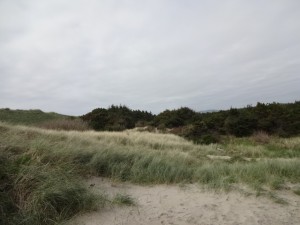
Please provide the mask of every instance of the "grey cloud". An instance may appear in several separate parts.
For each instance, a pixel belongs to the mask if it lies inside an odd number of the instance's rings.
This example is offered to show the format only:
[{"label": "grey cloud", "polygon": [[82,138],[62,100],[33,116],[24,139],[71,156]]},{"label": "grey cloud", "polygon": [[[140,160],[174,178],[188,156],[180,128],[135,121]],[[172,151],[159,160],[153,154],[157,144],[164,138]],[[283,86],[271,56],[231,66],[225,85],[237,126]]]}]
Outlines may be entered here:
[{"label": "grey cloud", "polygon": [[167,108],[176,108],[182,106],[192,107],[196,110],[223,109],[233,106],[240,107],[260,101],[270,102],[277,101],[287,102],[300,99],[300,91],[297,85],[300,81],[300,4],[298,0],[237,1],[233,0],[227,1],[208,0],[198,1],[173,1],[169,0],[157,1],[98,1],[94,0],[88,1],[77,0],[73,1],[17,1],[1,0],[0,5],[0,107],[23,108],[40,108],[44,110],[79,115],[97,107],[106,107],[111,104],[125,104],[129,107],[150,110],[157,113]]}]

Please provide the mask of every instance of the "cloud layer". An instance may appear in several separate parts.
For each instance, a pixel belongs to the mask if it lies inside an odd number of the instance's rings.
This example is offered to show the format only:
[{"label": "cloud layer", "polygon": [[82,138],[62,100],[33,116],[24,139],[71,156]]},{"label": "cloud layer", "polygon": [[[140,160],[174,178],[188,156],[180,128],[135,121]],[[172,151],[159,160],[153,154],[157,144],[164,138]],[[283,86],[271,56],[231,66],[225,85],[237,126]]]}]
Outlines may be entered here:
[{"label": "cloud layer", "polygon": [[157,113],[167,108],[176,108],[185,105],[196,110],[223,109],[254,104],[258,101],[265,102],[288,102],[300,99],[300,1],[294,0],[238,1],[234,0],[224,1],[211,0],[193,1],[154,0],[150,1],[128,0],[103,1],[91,0],[87,1],[79,0],[70,1],[62,0],[45,1],[31,0],[22,1],[0,0],[0,107],[23,108],[39,108],[43,110],[78,115],[85,113],[97,107],[106,107],[112,104],[125,104],[130,107],[147,110]]}]

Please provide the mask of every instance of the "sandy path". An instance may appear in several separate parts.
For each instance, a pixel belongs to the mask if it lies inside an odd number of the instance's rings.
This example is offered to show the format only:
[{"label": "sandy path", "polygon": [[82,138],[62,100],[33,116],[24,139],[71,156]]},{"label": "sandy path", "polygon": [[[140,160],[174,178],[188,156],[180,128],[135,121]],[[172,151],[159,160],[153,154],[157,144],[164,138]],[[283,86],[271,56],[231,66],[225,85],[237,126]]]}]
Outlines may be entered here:
[{"label": "sandy path", "polygon": [[70,224],[77,225],[139,225],[143,224],[156,225],[162,224],[163,225],[186,225],[190,224],[205,225],[241,225],[254,225],[258,224],[269,225],[300,225],[300,197],[289,192],[282,192],[280,196],[289,201],[287,205],[278,204],[268,198],[264,197],[245,196],[239,193],[235,192],[217,194],[215,193],[205,192],[195,185],[188,185],[183,187],[163,185],[147,186],[139,186],[130,184],[116,183],[112,183],[106,180],[102,180],[98,178],[94,178],[88,182],[95,184],[92,188],[96,191],[105,190],[107,194],[112,195],[119,193],[130,194],[136,201],[138,206],[116,206],[109,208],[103,209],[98,212],[94,212],[79,216],[71,221]]}]

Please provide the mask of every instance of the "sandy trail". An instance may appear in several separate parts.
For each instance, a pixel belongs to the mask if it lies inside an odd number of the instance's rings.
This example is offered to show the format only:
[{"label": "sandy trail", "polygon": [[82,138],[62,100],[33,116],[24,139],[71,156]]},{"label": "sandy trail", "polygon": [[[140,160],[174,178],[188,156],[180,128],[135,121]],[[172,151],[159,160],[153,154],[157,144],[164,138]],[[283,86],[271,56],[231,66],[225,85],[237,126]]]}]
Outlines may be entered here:
[{"label": "sandy trail", "polygon": [[89,184],[96,184],[91,188],[96,192],[104,190],[107,194],[112,196],[117,193],[121,193],[131,195],[138,204],[135,206],[115,206],[102,209],[98,212],[93,212],[81,215],[69,222],[69,224],[78,225],[139,225],[143,224],[156,225],[187,225],[191,224],[198,225],[241,225],[254,225],[258,224],[269,225],[300,225],[300,197],[284,190],[279,194],[289,203],[286,205],[279,204],[265,197],[246,196],[238,192],[220,193],[205,192],[195,185],[187,185],[182,187],[171,185],[139,186],[126,183],[113,183],[108,180],[103,180],[100,178],[94,178],[89,180]]}]

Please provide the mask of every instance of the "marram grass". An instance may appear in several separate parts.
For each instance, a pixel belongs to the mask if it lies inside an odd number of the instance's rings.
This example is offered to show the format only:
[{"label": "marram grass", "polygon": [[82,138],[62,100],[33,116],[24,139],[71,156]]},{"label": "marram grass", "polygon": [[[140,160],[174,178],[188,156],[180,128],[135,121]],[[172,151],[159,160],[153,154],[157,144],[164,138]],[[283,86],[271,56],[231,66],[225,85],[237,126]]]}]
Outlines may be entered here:
[{"label": "marram grass", "polygon": [[121,194],[120,193],[116,194],[112,200],[112,203],[120,205],[125,205],[132,206],[136,204],[134,199],[129,195],[125,194]]},{"label": "marram grass", "polygon": [[31,161],[32,159],[23,155],[16,155],[2,147],[1,150],[1,159],[0,178],[1,182],[0,201],[0,224],[20,224],[24,225],[55,224],[66,219],[71,217],[81,211],[91,210],[95,208],[97,203],[95,196],[88,191],[68,168],[55,167]]},{"label": "marram grass", "polygon": [[[265,186],[272,190],[279,190],[287,183],[300,183],[300,137],[285,139],[272,137],[265,143],[258,143],[246,138],[225,140],[224,144],[217,144],[204,146],[195,144],[175,135],[130,131],[119,132],[69,131],[57,131],[9,125],[0,122],[0,145],[1,155],[0,160],[1,190],[0,194],[1,202],[1,218],[9,218],[4,224],[16,224],[9,221],[23,221],[18,224],[54,224],[70,217],[79,211],[92,209],[95,205],[94,197],[80,183],[81,177],[92,175],[107,177],[122,181],[131,181],[137,183],[185,183],[198,182],[210,188],[228,190],[234,184],[245,184],[258,190]],[[219,160],[209,159],[207,155],[218,156],[230,156],[230,160]]]}]

